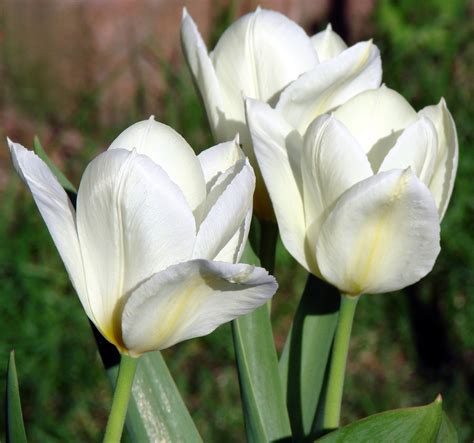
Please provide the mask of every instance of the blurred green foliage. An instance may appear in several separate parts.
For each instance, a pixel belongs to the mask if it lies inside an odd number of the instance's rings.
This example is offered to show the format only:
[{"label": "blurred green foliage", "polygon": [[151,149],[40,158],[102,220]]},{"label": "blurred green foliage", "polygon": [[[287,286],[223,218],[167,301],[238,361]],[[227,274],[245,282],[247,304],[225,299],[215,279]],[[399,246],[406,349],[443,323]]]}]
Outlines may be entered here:
[{"label": "blurred green foliage", "polygon": [[[474,143],[472,119],[474,48],[474,22],[466,1],[429,0],[422,2],[380,0],[374,15],[374,40],[381,49],[385,84],[398,90],[418,109],[437,102],[444,95],[457,124],[460,146],[460,164],[454,195],[442,227],[442,251],[433,273],[419,284],[402,293],[365,297],[360,301],[354,327],[343,410],[343,423],[387,409],[428,403],[441,391],[445,407],[463,442],[474,437],[472,400],[474,396],[474,305],[468,302],[474,286],[474,246],[472,229],[474,218]],[[3,380],[10,350],[14,347],[28,435],[32,442],[98,441],[104,428],[111,397],[110,389],[96,351],[92,333],[58,255],[31,197],[15,176],[0,197],[0,285],[1,297],[0,324],[0,376]],[[243,438],[243,423],[229,326],[224,326],[208,337],[183,343],[163,353],[206,442],[240,442]],[[177,69],[158,64],[165,74],[168,89],[156,112],[157,119],[172,126],[186,137],[191,145],[200,148],[212,145],[204,114],[184,65]],[[280,291],[273,304],[276,345],[281,349],[304,284],[305,274],[280,245],[277,258],[276,275],[280,282]],[[85,146],[79,157],[66,165],[66,173],[77,186],[84,165],[117,134],[117,127],[101,130],[90,124],[90,113],[99,97],[98,90],[84,94],[84,105],[75,115],[74,122],[85,136]],[[42,95],[48,92],[42,87],[26,89],[16,101],[39,119],[49,118],[51,110],[42,108]],[[121,129],[140,117],[140,100],[137,96],[137,105]],[[25,75],[31,85],[31,72],[19,71],[14,74],[20,81]],[[221,12],[222,22],[230,20],[225,10]]]}]

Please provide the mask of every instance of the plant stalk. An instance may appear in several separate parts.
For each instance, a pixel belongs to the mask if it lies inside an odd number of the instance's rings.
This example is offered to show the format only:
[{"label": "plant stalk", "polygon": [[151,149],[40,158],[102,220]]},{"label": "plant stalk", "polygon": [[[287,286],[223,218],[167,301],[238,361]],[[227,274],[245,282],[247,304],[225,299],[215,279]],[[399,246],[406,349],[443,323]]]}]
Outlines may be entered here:
[{"label": "plant stalk", "polygon": [[121,439],[129,401],[138,359],[127,356],[122,354],[113,399],[111,411],[109,416],[103,443],[119,443]]},{"label": "plant stalk", "polygon": [[324,410],[323,427],[328,430],[339,427],[341,407],[346,367],[348,353],[354,316],[358,300],[360,296],[349,296],[341,293],[341,303],[338,322],[332,351],[328,381]]}]

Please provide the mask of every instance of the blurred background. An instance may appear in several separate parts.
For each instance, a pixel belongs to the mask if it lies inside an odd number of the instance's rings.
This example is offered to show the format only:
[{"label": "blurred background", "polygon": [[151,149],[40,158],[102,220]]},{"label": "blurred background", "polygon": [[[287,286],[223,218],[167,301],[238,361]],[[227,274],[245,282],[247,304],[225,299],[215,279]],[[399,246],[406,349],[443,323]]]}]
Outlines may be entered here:
[{"label": "blurred background", "polygon": [[[427,0],[421,3],[408,0],[270,0],[266,1],[210,0],[0,0],[0,140],[7,136],[31,148],[34,135],[38,135],[48,153],[76,186],[87,163],[108,146],[121,129],[152,114],[177,130],[198,150],[212,145],[206,119],[182,57],[178,39],[182,5],[186,5],[211,49],[224,29],[239,16],[260,6],[282,11],[305,28],[310,35],[324,28],[328,22],[349,44],[372,37],[383,53],[384,83],[402,93],[417,110],[445,97],[458,127],[460,162],[454,194],[442,227],[442,252],[432,273],[419,284],[400,293],[362,298],[356,315],[343,406],[343,423],[383,410],[431,402],[441,392],[444,405],[456,427],[461,441],[472,441],[474,434],[474,283],[474,147],[473,127],[474,1],[457,0]],[[111,391],[97,353],[91,330],[48,233],[29,193],[13,172],[5,142],[0,150],[0,377],[3,381],[9,350],[15,348],[27,431],[32,442],[99,442],[110,405]],[[224,326],[208,337],[183,343],[163,353],[205,442],[244,442],[243,422],[229,326]],[[281,288],[272,307],[278,350],[283,346],[306,275],[279,245],[276,273]]]}]

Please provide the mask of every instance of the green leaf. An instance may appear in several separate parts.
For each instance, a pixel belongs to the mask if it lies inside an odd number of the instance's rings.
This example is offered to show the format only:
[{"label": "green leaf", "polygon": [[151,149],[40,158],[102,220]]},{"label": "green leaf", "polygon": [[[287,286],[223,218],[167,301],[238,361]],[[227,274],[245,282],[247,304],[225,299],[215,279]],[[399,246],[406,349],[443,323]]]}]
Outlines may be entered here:
[{"label": "green leaf", "polygon": [[[278,362],[271,325],[269,304],[267,304],[251,313],[232,322],[233,339],[238,368],[247,437],[248,442],[266,442],[289,438],[291,434],[290,426],[283,393],[278,371]],[[241,262],[259,265],[259,261],[250,246],[248,241]]]},{"label": "green leaf", "polygon": [[457,432],[454,426],[444,411],[443,410],[441,419],[441,423],[436,440],[436,443],[458,443],[459,439],[458,440]]},{"label": "green leaf", "polygon": [[442,423],[442,402],[440,396],[432,403],[425,406],[400,409],[385,412],[373,415],[348,425],[330,433],[317,441],[324,443],[339,443],[348,442],[352,443],[381,442],[391,442],[395,443],[399,442],[428,443],[437,442],[437,437]]},{"label": "green leaf", "polygon": [[34,149],[36,153],[47,165],[51,171],[55,176],[58,180],[62,187],[66,190],[76,194],[77,191],[73,184],[69,181],[58,167],[53,163],[44,150],[39,139],[36,135],[34,138]]},{"label": "green leaf", "polygon": [[27,442],[26,434],[23,420],[16,367],[15,362],[14,351],[11,351],[7,371],[6,407],[6,440],[10,443],[18,443]]},{"label": "green leaf", "polygon": [[287,402],[293,434],[296,441],[313,441],[312,435],[318,431],[315,421],[327,366],[337,322],[340,300],[340,296],[336,288],[309,274],[307,283],[294,318],[292,328],[289,334],[280,359],[280,374]]},{"label": "green leaf", "polygon": [[[132,442],[142,443],[159,441],[171,443],[179,442],[202,443],[202,440],[185,405],[163,358],[159,352],[151,352],[140,357],[135,377],[126,420],[126,427]],[[115,384],[118,369],[116,365],[106,371],[113,385]]]}]

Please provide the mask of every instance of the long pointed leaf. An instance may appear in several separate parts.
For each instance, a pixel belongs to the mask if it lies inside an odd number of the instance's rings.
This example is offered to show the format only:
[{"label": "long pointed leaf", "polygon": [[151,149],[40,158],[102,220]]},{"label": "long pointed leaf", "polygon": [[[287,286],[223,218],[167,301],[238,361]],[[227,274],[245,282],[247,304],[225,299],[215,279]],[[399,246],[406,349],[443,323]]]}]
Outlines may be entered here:
[{"label": "long pointed leaf", "polygon": [[40,142],[39,138],[35,135],[34,142],[34,149],[36,153],[47,165],[51,171],[55,176],[58,180],[61,185],[65,190],[73,193],[77,193],[77,191],[73,184],[69,181],[59,168],[53,163],[44,150]]},{"label": "long pointed leaf", "polygon": [[441,423],[436,440],[436,443],[458,443],[459,439],[458,438],[456,429],[444,411],[443,410],[441,419]]},{"label": "long pointed leaf", "polygon": [[20,443],[27,442],[27,439],[24,425],[20,398],[18,381],[14,355],[14,351],[11,351],[7,370],[6,409],[6,438],[8,443]]},{"label": "long pointed leaf", "polygon": [[323,443],[341,443],[348,442],[352,443],[381,442],[418,442],[422,443],[435,442],[442,423],[442,403],[440,397],[433,402],[425,406],[399,409],[376,414],[355,422],[330,433],[317,441]]},{"label": "long pointed leaf", "polygon": [[312,441],[313,429],[327,365],[337,323],[340,299],[338,290],[309,274],[308,279],[280,360],[279,369],[290,416],[293,435],[296,441]]},{"label": "long pointed leaf", "polygon": [[[174,382],[163,358],[159,352],[152,352],[144,355],[139,360],[132,390],[132,396],[129,404],[126,422],[126,427],[132,442],[167,442],[171,443],[180,442],[201,443],[202,440]],[[109,378],[114,386],[117,373],[117,365],[107,370]]]},{"label": "long pointed leaf", "polygon": [[[151,352],[143,355],[139,360],[132,389],[132,395],[129,403],[127,416],[125,425],[132,442],[140,443],[153,442],[157,441],[167,443],[181,442],[202,443],[202,440],[160,352]],[[91,324],[101,358],[106,369],[108,377],[113,387],[115,386],[120,359],[120,355],[115,347],[102,337],[93,324]]]},{"label": "long pointed leaf", "polygon": [[[238,368],[247,437],[248,442],[264,442],[282,440],[290,437],[291,433],[287,410],[278,371],[278,359],[274,343],[270,319],[269,305],[265,305],[251,313],[233,321],[232,326],[234,344]],[[248,242],[242,260],[243,262],[258,265],[259,261],[253,252]]]}]

